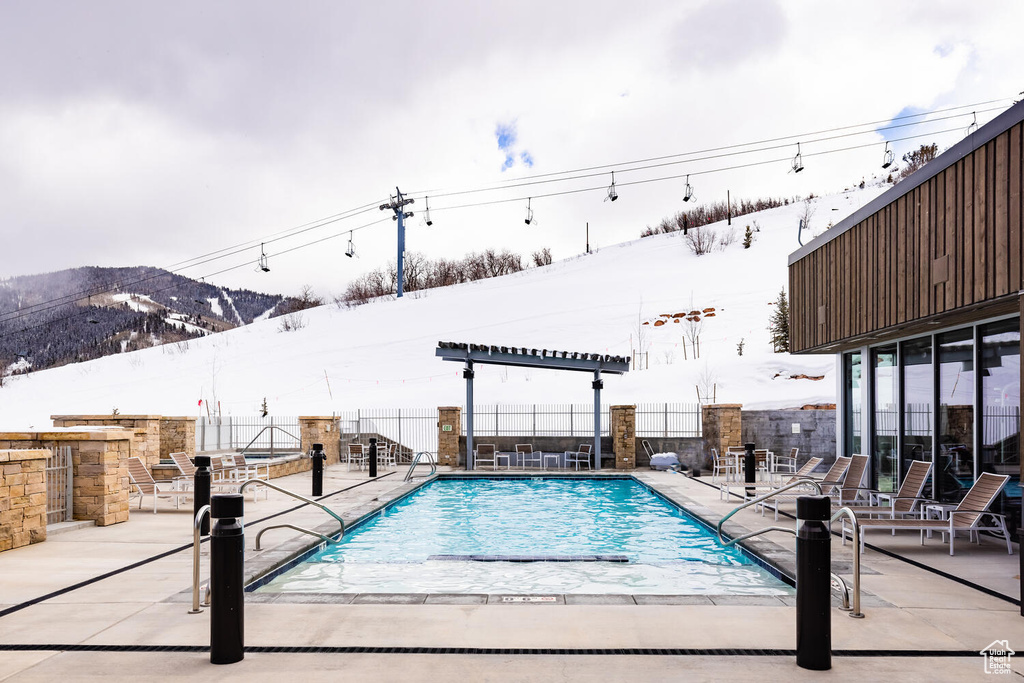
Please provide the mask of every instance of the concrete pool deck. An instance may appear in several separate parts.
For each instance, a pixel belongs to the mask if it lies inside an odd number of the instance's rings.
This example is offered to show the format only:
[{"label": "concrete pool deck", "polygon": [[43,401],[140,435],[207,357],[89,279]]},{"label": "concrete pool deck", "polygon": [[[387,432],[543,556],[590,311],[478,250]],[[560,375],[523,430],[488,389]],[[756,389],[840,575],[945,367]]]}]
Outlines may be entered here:
[{"label": "concrete pool deck", "polygon": [[[309,680],[452,680],[713,680],[750,675],[796,680],[860,680],[894,676],[926,681],[987,679],[979,651],[996,640],[1008,640],[1011,648],[1024,648],[1024,622],[1017,605],[869,548],[863,557],[864,620],[833,609],[833,668],[829,673],[800,670],[794,662],[794,609],[782,599],[758,603],[674,598],[637,605],[614,596],[554,604],[503,604],[496,600],[444,604],[424,599],[415,604],[390,604],[386,596],[341,603],[269,601],[247,595],[245,627],[246,659],[233,665],[209,664],[209,613],[187,615],[191,568],[191,509],[161,499],[159,514],[133,509],[129,523],[100,528],[85,527],[51,535],[46,542],[0,554],[0,611],[37,601],[0,617],[0,680],[31,681],[207,678],[211,680],[276,680],[298,674]],[[979,545],[958,541],[956,557],[936,538],[921,547],[917,533],[868,536],[869,543],[1019,600],[1018,559],[992,538]],[[368,474],[334,466],[325,477],[326,504],[344,516],[357,516],[403,488],[401,472],[368,481]],[[673,473],[637,470],[636,476],[670,497],[691,502],[721,516],[736,504],[719,500],[718,490]],[[268,499],[246,504],[247,563],[258,529],[274,521],[255,521],[294,507],[297,501],[271,490]],[[264,537],[265,553],[286,554],[288,545],[301,543],[290,530],[273,530]],[[287,522],[317,527],[329,517],[308,506],[288,513]],[[308,473],[273,481],[305,496],[311,488]],[[733,518],[751,530],[773,523],[748,509]],[[832,545],[835,567],[848,566],[851,546],[842,547],[837,537]],[[792,536],[775,532],[769,540],[784,549],[793,549]],[[71,590],[66,589],[136,563],[140,565]],[[1011,663],[1017,675],[1024,675],[1024,653]],[[203,544],[204,576],[209,545]]]}]

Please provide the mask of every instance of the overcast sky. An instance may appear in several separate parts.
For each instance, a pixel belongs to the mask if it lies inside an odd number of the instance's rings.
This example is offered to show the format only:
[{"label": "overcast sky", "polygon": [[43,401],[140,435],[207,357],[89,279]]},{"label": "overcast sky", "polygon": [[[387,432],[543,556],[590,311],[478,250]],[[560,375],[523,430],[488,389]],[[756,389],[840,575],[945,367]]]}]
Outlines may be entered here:
[{"label": "overcast sky", "polygon": [[[892,144],[898,154],[932,140],[944,148],[961,138],[969,117],[829,141],[804,136],[804,172],[787,173],[797,137],[775,150],[616,173],[619,201],[602,202],[610,175],[514,187],[516,179],[807,133],[990,100],[1000,102],[977,107],[979,124],[1004,110],[1024,87],[1023,2],[771,2],[766,0],[517,2],[180,2],[3,0],[0,11],[0,277],[88,265],[168,267],[223,248],[246,246],[247,250],[180,271],[219,284],[288,294],[309,283],[321,294],[340,293],[350,279],[395,257],[395,224],[376,208],[397,186],[416,195],[406,249],[449,258],[493,246],[527,254],[547,245],[559,259],[583,252],[587,221],[592,247],[623,242],[682,208],[684,177],[629,186],[630,182],[690,174],[697,200],[801,195],[834,192],[879,173],[885,138],[924,136]],[[274,239],[299,226],[369,205],[373,210],[283,239]],[[358,260],[344,257],[349,231],[384,218],[385,222],[354,231]],[[270,257],[270,273],[254,272],[262,240]],[[432,228],[421,223],[424,194],[431,194]],[[499,192],[444,195],[447,191],[496,186]],[[832,148],[866,144],[868,150],[816,155]],[[784,160],[743,169],[718,170],[768,159]],[[516,200],[474,208],[448,207],[494,200]],[[523,224],[528,195],[537,221]],[[544,197],[585,187],[599,190]]]}]

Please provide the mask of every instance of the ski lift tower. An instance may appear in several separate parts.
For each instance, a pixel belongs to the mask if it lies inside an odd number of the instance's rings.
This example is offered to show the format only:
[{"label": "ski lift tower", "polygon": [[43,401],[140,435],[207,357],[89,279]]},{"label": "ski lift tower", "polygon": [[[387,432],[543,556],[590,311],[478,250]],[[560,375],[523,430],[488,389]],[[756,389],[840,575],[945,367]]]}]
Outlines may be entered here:
[{"label": "ski lift tower", "polygon": [[405,234],[404,219],[412,217],[414,213],[404,211],[402,207],[414,203],[414,198],[405,198],[396,186],[396,195],[391,197],[391,202],[379,206],[380,210],[394,210],[393,220],[397,220],[398,234],[397,259],[397,297],[401,298],[403,294],[404,268]]}]

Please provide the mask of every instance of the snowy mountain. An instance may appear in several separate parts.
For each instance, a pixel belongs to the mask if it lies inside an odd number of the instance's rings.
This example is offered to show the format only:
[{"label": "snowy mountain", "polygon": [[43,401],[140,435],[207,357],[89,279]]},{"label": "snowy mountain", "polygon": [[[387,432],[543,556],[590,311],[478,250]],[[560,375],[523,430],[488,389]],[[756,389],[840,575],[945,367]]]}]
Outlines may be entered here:
[{"label": "snowy mountain", "polygon": [[[772,353],[767,326],[777,296],[787,281],[787,255],[796,249],[798,222],[810,214],[810,232],[820,232],[866,203],[885,188],[867,187],[734,218],[731,228],[720,222],[702,229],[716,234],[712,252],[694,256],[682,232],[654,235],[505,276],[423,291],[353,307],[330,304],[272,319],[262,319],[223,333],[10,378],[0,392],[0,410],[6,427],[45,427],[54,413],[151,413],[171,415],[195,414],[200,401],[233,415],[256,414],[265,398],[271,415],[320,415],[360,407],[428,407],[464,404],[465,388],[460,366],[434,358],[439,340],[639,356],[639,367],[623,376],[606,376],[603,397],[607,403],[696,402],[698,398],[755,407],[790,407],[835,401],[836,383],[833,356],[794,356]],[[571,403],[593,400],[589,374],[482,366],[477,368],[474,397],[479,404]],[[754,236],[749,249],[741,244],[748,224]]]}]

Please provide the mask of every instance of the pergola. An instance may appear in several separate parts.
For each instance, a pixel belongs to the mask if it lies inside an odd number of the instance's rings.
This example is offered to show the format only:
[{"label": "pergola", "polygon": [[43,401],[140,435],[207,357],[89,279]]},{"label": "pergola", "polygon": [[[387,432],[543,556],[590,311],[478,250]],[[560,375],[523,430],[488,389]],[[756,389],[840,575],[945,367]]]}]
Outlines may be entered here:
[{"label": "pergola", "polygon": [[603,387],[602,372],[621,375],[629,371],[629,362],[627,357],[520,347],[493,346],[450,342],[439,342],[435,354],[443,360],[463,362],[465,366],[463,376],[466,380],[466,393],[467,469],[474,470],[473,451],[473,384],[475,363],[545,369],[564,370],[593,373],[594,405],[594,437],[595,469],[601,469],[601,445],[600,392]]}]

